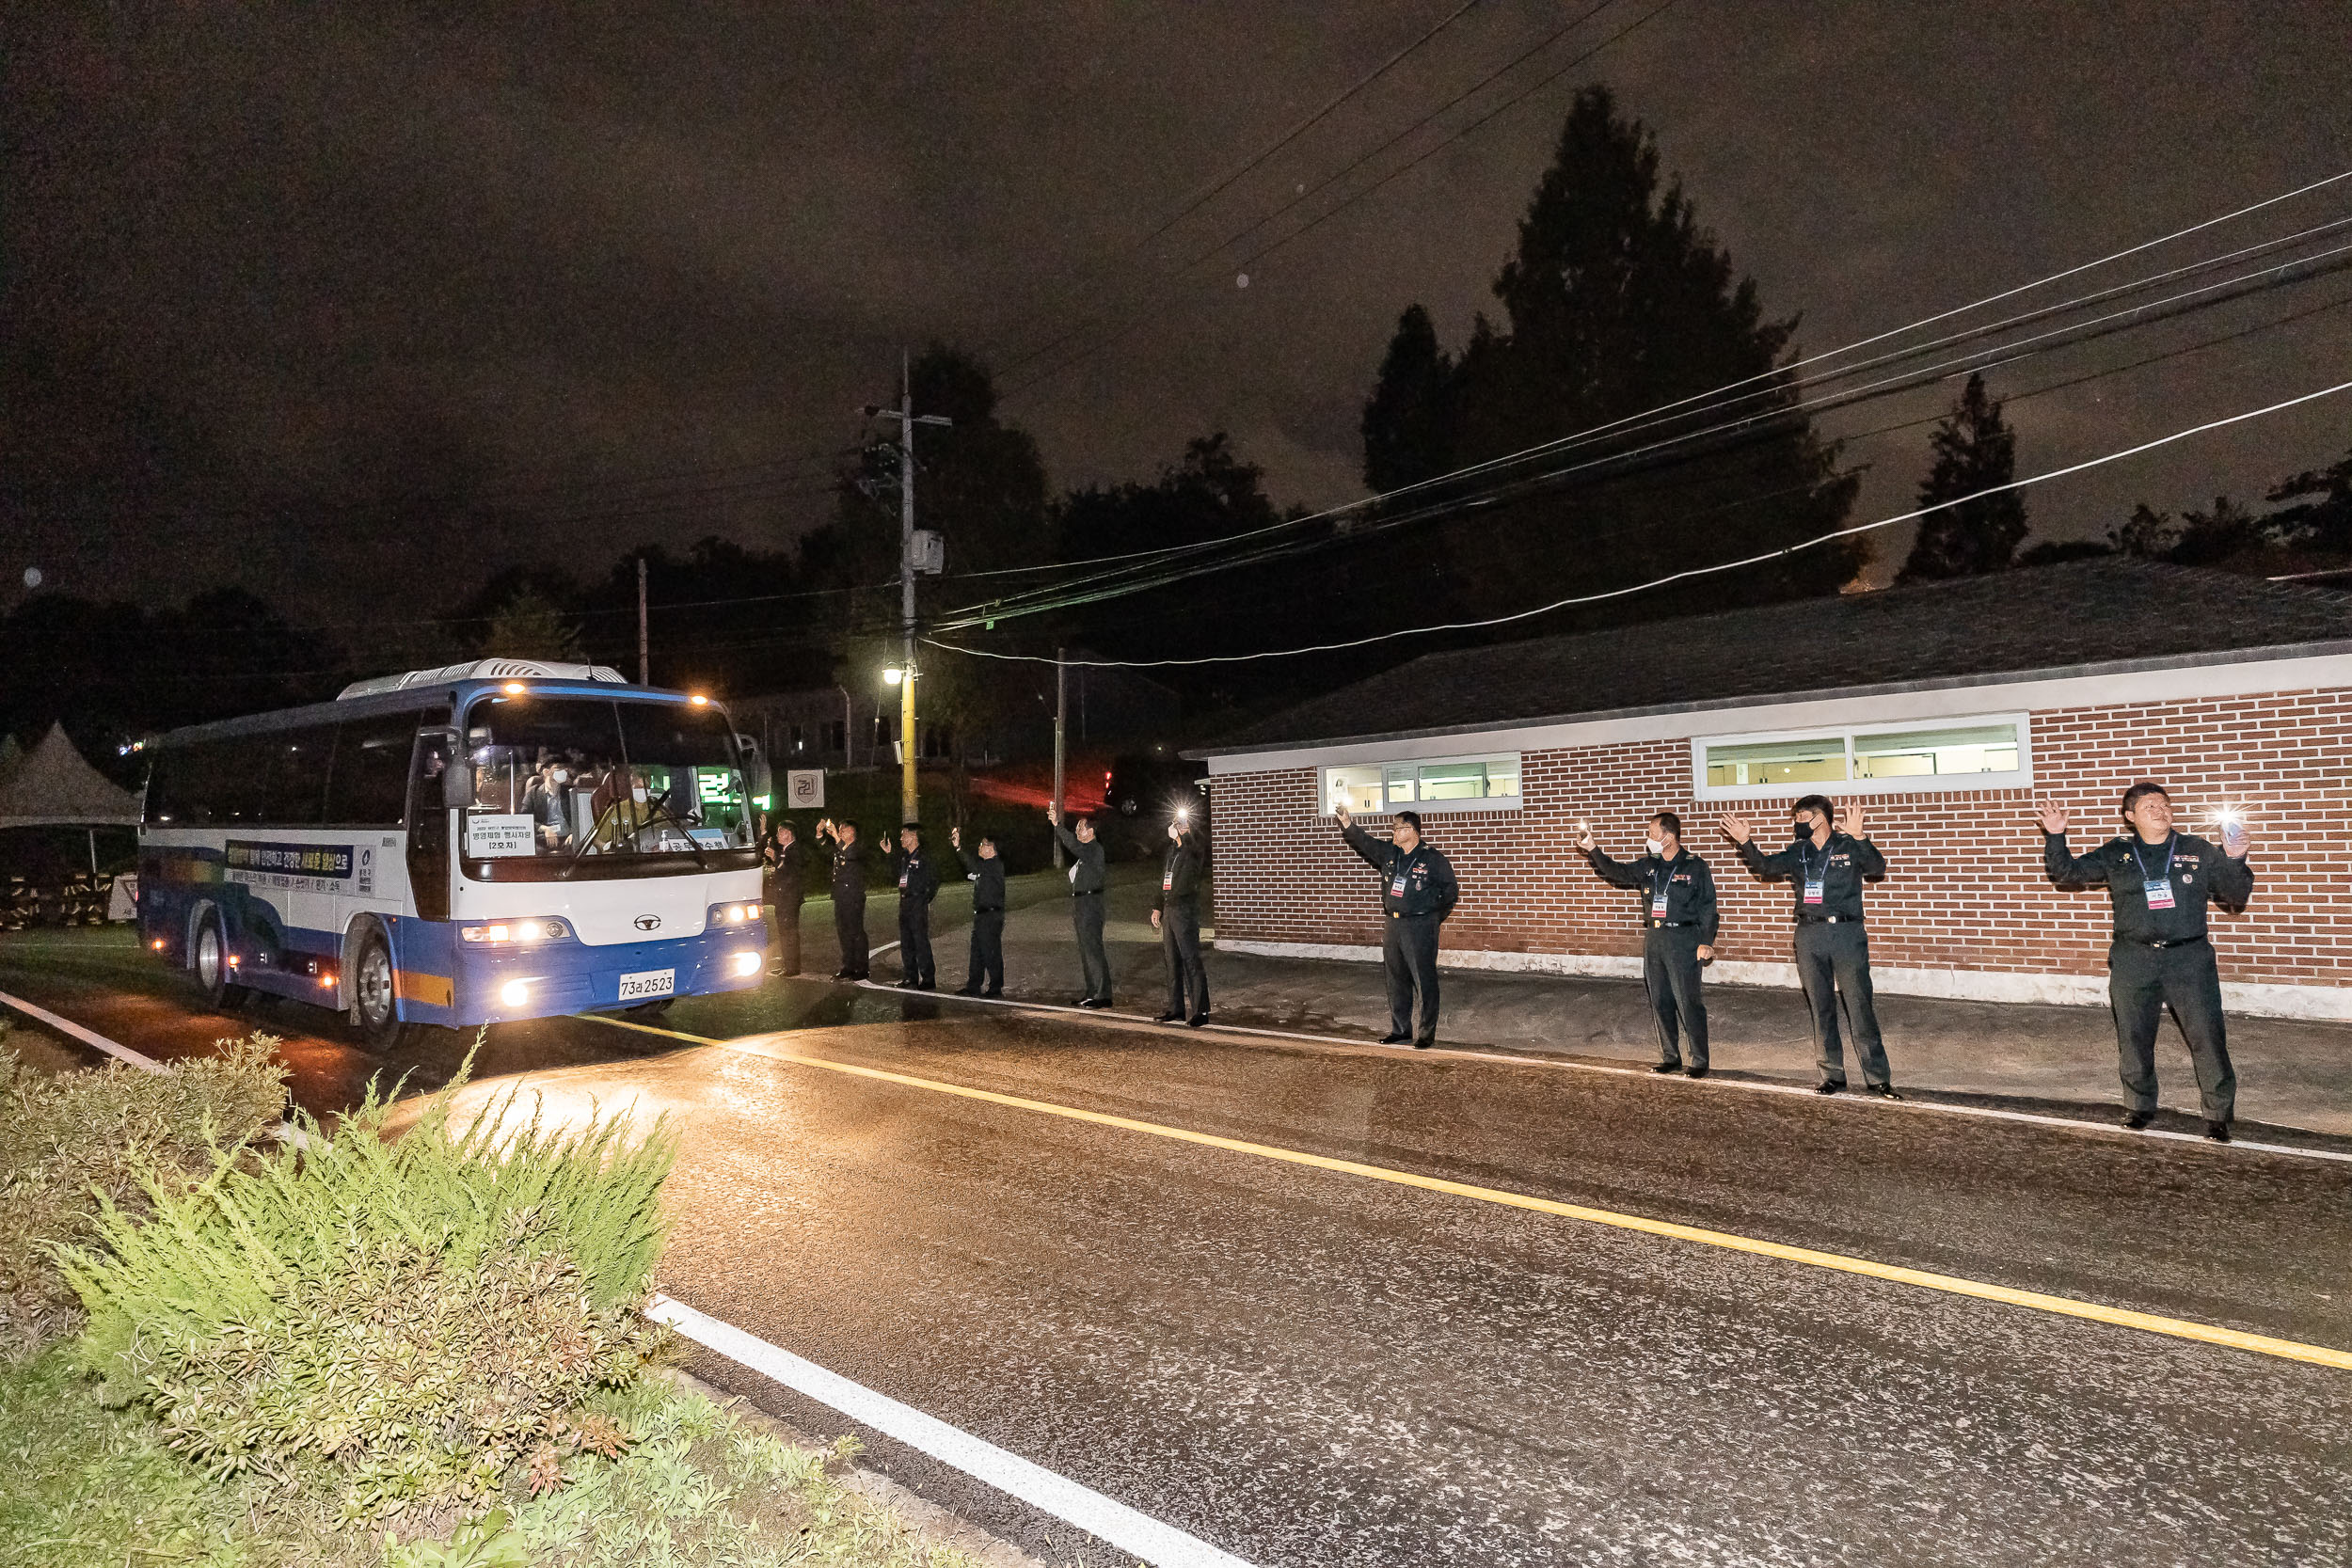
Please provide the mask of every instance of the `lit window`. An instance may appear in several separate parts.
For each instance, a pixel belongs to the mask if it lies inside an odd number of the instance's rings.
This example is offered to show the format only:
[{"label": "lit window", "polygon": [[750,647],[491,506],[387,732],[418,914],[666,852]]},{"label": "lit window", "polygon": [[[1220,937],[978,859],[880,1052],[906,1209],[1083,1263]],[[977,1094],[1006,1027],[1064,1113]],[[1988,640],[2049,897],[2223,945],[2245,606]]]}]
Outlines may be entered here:
[{"label": "lit window", "polygon": [[1518,804],[1520,789],[1520,759],[1517,753],[1479,758],[1422,760],[1325,768],[1323,806],[1326,815],[1343,804],[1352,813],[1375,814],[1407,808],[1470,809]]},{"label": "lit window", "polygon": [[1899,730],[1852,730],[1792,736],[1701,738],[1692,741],[1698,792],[1702,798],[1756,798],[1801,794],[1818,785],[1840,785],[1864,792],[2026,786],[2031,784],[2026,718],[2022,716],[1967,719]]}]

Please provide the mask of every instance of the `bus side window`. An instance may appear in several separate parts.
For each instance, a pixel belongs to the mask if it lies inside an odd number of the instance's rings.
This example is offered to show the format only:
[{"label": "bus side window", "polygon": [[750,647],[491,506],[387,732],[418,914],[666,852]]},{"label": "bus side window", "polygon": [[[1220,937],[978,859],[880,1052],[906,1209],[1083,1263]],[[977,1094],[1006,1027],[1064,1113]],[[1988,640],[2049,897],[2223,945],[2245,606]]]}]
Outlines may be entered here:
[{"label": "bus side window", "polygon": [[450,872],[449,808],[443,804],[443,776],[451,764],[451,740],[447,735],[429,732],[417,736],[409,791],[407,865],[413,898],[419,918],[442,921],[448,918]]}]

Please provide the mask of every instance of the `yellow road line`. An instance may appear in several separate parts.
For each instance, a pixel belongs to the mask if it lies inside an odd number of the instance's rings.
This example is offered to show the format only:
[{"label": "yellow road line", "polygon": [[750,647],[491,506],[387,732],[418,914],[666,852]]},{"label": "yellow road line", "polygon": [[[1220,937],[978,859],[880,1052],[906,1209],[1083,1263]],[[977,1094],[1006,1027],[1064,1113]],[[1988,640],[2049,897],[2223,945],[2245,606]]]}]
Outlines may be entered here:
[{"label": "yellow road line", "polygon": [[2064,1297],[1551,1199],[1020,1097],[868,1067],[798,1054],[770,1044],[774,1035],[721,1040],[602,1017],[599,1022],[695,1043],[740,1050],[771,1059],[1311,1168],[1853,1275],[2351,1371],[2352,1352]]}]

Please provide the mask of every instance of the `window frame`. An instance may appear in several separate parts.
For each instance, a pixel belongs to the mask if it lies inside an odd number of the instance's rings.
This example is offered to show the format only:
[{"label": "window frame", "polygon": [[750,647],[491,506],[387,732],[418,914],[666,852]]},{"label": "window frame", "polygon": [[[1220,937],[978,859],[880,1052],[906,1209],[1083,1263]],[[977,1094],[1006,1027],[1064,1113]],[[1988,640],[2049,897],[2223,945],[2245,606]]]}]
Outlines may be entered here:
[{"label": "window frame", "polygon": [[[1690,737],[1692,800],[1723,801],[1794,800],[1812,793],[1837,797],[2031,789],[2034,776],[2030,714],[2025,711],[1859,721],[1758,732],[1715,733]],[[2016,728],[2019,768],[2010,771],[1958,774],[1924,774],[1874,779],[1853,778],[1856,736],[1867,735],[1958,730],[2007,724]],[[1710,746],[1760,744],[1829,738],[1834,736],[1843,739],[1849,777],[1843,780],[1742,785],[1709,785],[1707,777],[1707,752]]]},{"label": "window frame", "polygon": [[[1355,815],[1366,817],[1392,817],[1398,811],[1410,810],[1422,815],[1494,811],[1517,812],[1524,808],[1526,752],[1500,750],[1455,755],[1391,757],[1345,763],[1324,763],[1315,768],[1318,818],[1335,820],[1330,776],[1335,771],[1369,769],[1381,775],[1381,806]],[[1422,768],[1478,763],[1483,766],[1505,760],[1513,762],[1519,784],[1518,793],[1508,795],[1390,802],[1387,790],[1389,769],[1408,767],[1414,769],[1417,795]]]}]

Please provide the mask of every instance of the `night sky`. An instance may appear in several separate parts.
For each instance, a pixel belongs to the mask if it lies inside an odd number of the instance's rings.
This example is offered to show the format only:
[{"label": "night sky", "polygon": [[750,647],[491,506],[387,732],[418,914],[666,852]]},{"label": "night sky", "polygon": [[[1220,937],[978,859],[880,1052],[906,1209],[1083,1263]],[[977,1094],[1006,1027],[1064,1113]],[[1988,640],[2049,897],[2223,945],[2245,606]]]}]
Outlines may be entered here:
[{"label": "night sky", "polygon": [[[1804,311],[1803,346],[1825,348],[2352,166],[2352,4],[1797,4],[1679,0],[1470,135],[1240,272],[1240,259],[1655,9],[1659,0],[1620,0],[1398,148],[1188,272],[1177,270],[1592,7],[1486,0],[1347,105],[1139,251],[1166,216],[1453,10],[1457,3],[1073,5],[974,5],[13,7],[6,24],[0,607],[37,564],[56,591],[158,601],[238,580],[304,616],[367,617],[396,584],[412,612],[455,600],[493,566],[530,560],[596,575],[630,544],[717,532],[772,548],[828,513],[826,457],[860,436],[858,404],[892,391],[898,346],[941,338],[985,350],[1059,484],[1147,475],[1197,433],[1226,427],[1282,502],[1329,503],[1359,494],[1357,417],[1398,310],[1418,298],[1456,345],[1482,305],[1575,86],[1601,80],[1660,134],[1663,156],[1775,314]],[[2352,376],[2352,307],[2149,370],[2014,405],[2025,472]],[[2351,395],[2029,497],[2037,535],[2098,535],[2142,497],[2168,509],[2259,490],[2352,447]],[[1993,373],[2001,395],[2351,293],[2344,275],[2210,317]],[[453,493],[495,497],[537,517],[503,539],[453,539],[381,526],[384,502]],[[1927,462],[1924,426],[1851,447],[1871,468],[1855,520],[1905,505]],[[2352,213],[2351,182],[2209,236],[2212,250]],[[1831,435],[1936,413],[1947,388],[1832,418]]]}]

